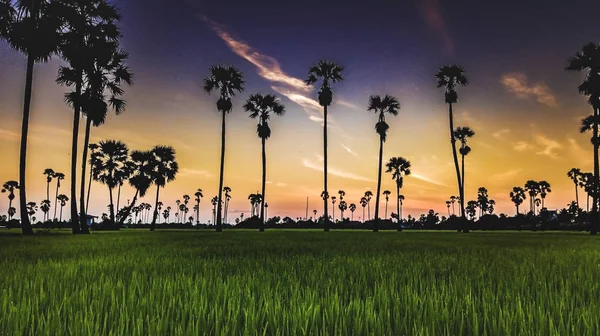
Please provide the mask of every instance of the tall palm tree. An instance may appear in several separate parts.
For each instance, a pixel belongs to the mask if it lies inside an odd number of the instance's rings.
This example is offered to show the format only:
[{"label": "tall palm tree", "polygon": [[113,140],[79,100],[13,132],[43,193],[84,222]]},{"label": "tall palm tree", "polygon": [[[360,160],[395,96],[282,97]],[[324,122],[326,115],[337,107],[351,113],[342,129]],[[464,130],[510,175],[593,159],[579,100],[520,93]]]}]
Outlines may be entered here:
[{"label": "tall palm tree", "polygon": [[211,203],[213,206],[213,225],[216,225],[216,220],[215,215],[216,217],[216,206],[218,201],[218,197],[216,196],[211,199]]},{"label": "tall palm tree", "polygon": [[592,141],[594,152],[594,174],[592,194],[593,200],[592,215],[592,226],[589,232],[595,236],[600,228],[600,220],[598,217],[598,203],[600,180],[600,169],[599,156],[600,140],[598,136],[598,131],[600,120],[600,45],[592,42],[585,45],[580,52],[576,53],[573,57],[569,58],[566,70],[571,71],[586,72],[584,82],[578,87],[579,93],[588,97],[588,103],[593,107],[593,114],[582,121],[582,126],[580,130],[582,132],[590,130],[593,132]]},{"label": "tall palm tree", "polygon": [[126,144],[120,141],[112,140],[105,141],[101,141],[99,151],[100,155],[100,165],[97,167],[99,172],[98,181],[106,185],[109,190],[109,198],[110,202],[109,207],[111,224],[115,226],[115,215],[113,197],[113,190],[120,182],[119,178],[124,175],[119,172],[120,171],[126,169],[129,150]]},{"label": "tall palm tree", "polygon": [[[465,70],[459,65],[447,65],[442,67],[441,67],[435,76],[438,82],[436,87],[445,89],[445,101],[448,105],[450,135],[452,148],[453,158],[456,172],[457,180],[461,203],[461,217],[465,219],[465,208],[464,195],[461,180],[462,182],[458,161],[456,145],[456,139],[454,135],[453,104],[456,104],[458,100],[458,95],[456,90],[458,86],[466,86],[469,82],[465,74]],[[463,232],[468,232],[468,228],[464,227]]]},{"label": "tall palm tree", "polygon": [[534,207],[534,203],[536,198],[539,193],[539,183],[536,181],[532,180],[528,180],[525,184],[524,186],[524,190],[527,191],[530,197],[530,211],[535,215],[536,213]]},{"label": "tall palm tree", "polygon": [[406,159],[402,157],[391,157],[386,165],[386,173],[392,173],[392,179],[396,182],[397,196],[398,194],[397,201],[398,225],[398,231],[402,231],[401,222],[402,217],[401,206],[402,201],[404,198],[400,193],[400,191],[403,186],[403,175],[407,176],[411,174],[411,163]]},{"label": "tall palm tree", "polygon": [[355,211],[357,207],[356,204],[352,203],[349,205],[349,209],[351,212],[351,221],[353,221],[353,217],[354,211]]},{"label": "tall palm tree", "polygon": [[[53,169],[49,168],[46,168],[43,173],[46,177],[47,186],[46,190],[47,194],[46,200],[49,202],[49,197],[50,183],[51,183],[55,173]],[[44,211],[44,221],[48,220],[47,219],[47,213],[49,210],[50,206],[51,205],[47,204],[48,208],[48,211]]]},{"label": "tall palm tree", "polygon": [[388,211],[388,207],[389,197],[391,193],[389,190],[384,190],[383,194],[385,197],[385,214],[384,218],[387,219],[388,217],[387,215]]},{"label": "tall palm tree", "polygon": [[55,198],[54,211],[53,220],[56,219],[56,215],[58,196],[61,181],[65,179],[65,175],[64,174],[59,172],[55,172],[54,175],[55,180],[56,178],[56,189]]},{"label": "tall palm tree", "polygon": [[454,136],[456,140],[460,141],[461,146],[459,152],[461,155],[461,189],[462,195],[464,195],[465,181],[465,156],[471,152],[471,148],[467,144],[467,139],[472,137],[476,134],[471,128],[467,127],[457,127],[454,132]]},{"label": "tall palm tree", "polygon": [[342,200],[339,204],[338,207],[341,213],[341,219],[340,219],[343,223],[344,219],[344,210],[345,212],[348,208],[348,205],[346,201]]},{"label": "tall palm tree", "polygon": [[126,219],[130,216],[131,212],[135,208],[138,197],[144,197],[150,187],[153,183],[154,169],[153,163],[155,159],[152,151],[132,151],[130,157],[130,161],[133,167],[133,174],[128,181],[130,186],[134,188],[136,191],[130,204],[123,209],[123,214],[116,225],[117,229],[121,227]]},{"label": "tall palm tree", "polygon": [[19,173],[19,194],[21,225],[23,234],[32,236],[33,232],[27,211],[26,188],[26,169],[27,147],[34,67],[35,63],[47,62],[58,50],[61,40],[59,32],[63,24],[57,6],[61,5],[58,1],[46,0],[34,0],[28,1],[20,0],[15,2],[4,0],[0,3],[0,40],[6,40],[12,48],[24,54],[27,58],[27,68],[26,72],[20,146]]},{"label": "tall palm tree", "polygon": [[[257,133],[258,137],[261,139],[262,151],[262,195],[266,198],[266,140],[270,138],[271,134],[271,130],[268,123],[271,113],[282,117],[285,113],[285,108],[274,94],[261,95],[263,94],[254,94],[249,97],[244,106],[244,110],[249,113],[250,118],[254,119],[258,118]],[[260,226],[259,231],[264,233],[264,224],[265,220],[264,209],[264,201],[261,205],[260,214]]]},{"label": "tall palm tree", "polygon": [[378,114],[378,121],[376,124],[375,129],[379,136],[379,146],[378,175],[375,208],[375,220],[373,228],[374,233],[378,231],[379,217],[379,209],[381,190],[381,186],[383,151],[383,144],[386,140],[389,126],[386,122],[385,116],[388,114],[396,117],[400,108],[400,103],[396,97],[385,95],[383,98],[377,95],[374,95],[369,97],[368,111],[372,111]]},{"label": "tall palm tree", "polygon": [[[335,63],[329,61],[321,60],[315,65],[309,67],[308,76],[305,82],[308,85],[315,85],[320,79],[321,85],[318,92],[318,100],[320,105],[323,106],[324,111],[323,134],[324,158],[324,192],[329,196],[328,189],[327,177],[328,173],[327,146],[328,107],[332,104],[333,96],[332,84],[343,80],[343,75],[344,67]],[[324,199],[324,230],[325,232],[329,231],[328,205],[326,199]]]},{"label": "tall palm tree", "polygon": [[204,79],[204,90],[209,94],[214,91],[218,91],[219,98],[216,104],[218,111],[222,113],[221,146],[221,150],[220,171],[217,207],[216,216],[216,231],[221,233],[222,229],[221,223],[222,205],[223,175],[224,173],[225,153],[226,125],[226,114],[232,111],[232,97],[238,92],[242,92],[245,86],[243,75],[237,68],[230,66],[217,65],[210,68],[210,75]]},{"label": "tall palm tree", "polygon": [[547,196],[547,194],[551,192],[551,185],[546,181],[540,181],[538,182],[539,188],[539,192],[541,199],[541,208],[544,209],[545,205],[544,206],[545,199]]},{"label": "tall palm tree", "polygon": [[364,193],[364,197],[366,198],[367,202],[367,216],[369,221],[371,220],[370,213],[370,202],[372,198],[373,194],[370,190]]},{"label": "tall palm tree", "polygon": [[68,196],[63,194],[61,194],[57,196],[57,198],[60,202],[60,207],[61,207],[60,211],[60,215],[59,222],[62,222],[62,215],[63,209],[66,204],[69,200]]},{"label": "tall palm tree", "polygon": [[90,173],[87,191],[86,201],[85,208],[85,213],[87,214],[89,210],[89,202],[91,191],[92,180],[94,179],[94,176],[98,176],[97,171],[94,170],[94,167],[98,166],[99,155],[97,152],[99,148],[99,144],[93,143],[88,145],[88,149],[90,150],[90,157],[89,161],[90,167]]},{"label": "tall palm tree", "polygon": [[368,203],[366,197],[361,197],[361,198],[359,202],[363,209],[363,215],[362,213],[363,223],[367,220],[365,220],[365,210]]},{"label": "tall palm tree", "polygon": [[[117,42],[121,34],[115,23],[121,18],[116,8],[105,0],[66,0],[61,2],[60,12],[65,22],[65,26],[62,32],[62,38],[59,50],[63,59],[67,62],[69,66],[60,66],[57,80],[59,84],[75,88],[72,92],[66,94],[66,101],[73,109],[73,129],[71,155],[71,215],[74,233],[83,232],[88,232],[83,211],[79,213],[77,209],[76,194],[78,141],[80,117],[82,106],[93,95],[89,90],[84,94],[84,89],[92,80],[90,72],[94,67],[94,61],[99,53],[109,45]],[[114,215],[111,219],[114,224]]]},{"label": "tall palm tree", "polygon": [[567,174],[567,175],[573,182],[575,186],[575,191],[576,199],[575,201],[577,206],[579,207],[578,192],[579,183],[581,174],[581,170],[578,168],[572,168]]},{"label": "tall palm tree", "polygon": [[46,221],[47,215],[48,211],[49,212],[51,204],[50,200],[46,199],[40,202],[40,209],[44,214],[44,221]]},{"label": "tall palm tree", "polygon": [[166,183],[174,181],[178,172],[178,164],[176,161],[176,153],[174,148],[169,146],[155,146],[151,151],[154,157],[150,164],[152,167],[152,174],[151,172],[152,182],[155,184],[157,188],[154,210],[150,230],[153,231],[155,230],[156,221],[160,210],[158,205],[159,203],[159,195],[160,189],[165,187]]},{"label": "tall palm tree", "polygon": [[203,193],[202,189],[197,189],[197,190],[194,195],[195,197],[196,204],[197,208],[196,217],[197,224],[200,224],[199,219],[199,215],[200,203],[202,196],[203,198]]},{"label": "tall palm tree", "polygon": [[228,224],[228,220],[227,217],[229,202],[231,198],[231,194],[232,190],[229,186],[225,186],[223,189],[224,194],[225,194],[224,213],[223,220],[225,224]]},{"label": "tall palm tree", "polygon": [[513,187],[513,190],[509,194],[511,201],[515,204],[516,208],[516,212],[518,216],[519,214],[519,206],[523,203],[526,198],[525,190],[523,188],[519,187]]},{"label": "tall palm tree", "polygon": [[8,217],[9,221],[13,218],[12,217],[10,209],[12,209],[12,203],[15,197],[14,191],[19,189],[20,187],[18,182],[16,181],[11,180],[4,183],[1,190],[2,193],[8,193],[9,205]]},{"label": "tall palm tree", "polygon": [[457,199],[457,197],[455,196],[450,196],[450,200],[452,207],[452,215],[455,215],[455,209],[454,205]]}]

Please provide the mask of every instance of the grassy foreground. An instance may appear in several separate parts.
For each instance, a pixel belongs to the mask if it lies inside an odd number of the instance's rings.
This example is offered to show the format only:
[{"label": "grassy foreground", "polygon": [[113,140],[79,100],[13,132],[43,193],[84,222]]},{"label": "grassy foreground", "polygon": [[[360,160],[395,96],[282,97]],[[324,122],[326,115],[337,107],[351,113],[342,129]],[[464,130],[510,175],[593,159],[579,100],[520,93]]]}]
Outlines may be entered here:
[{"label": "grassy foreground", "polygon": [[231,231],[222,233],[190,231],[166,231],[152,232],[131,230],[80,236],[54,234],[26,237],[0,234],[0,335],[379,335],[592,335],[600,332],[600,240],[587,234],[571,233],[455,233],[383,232],[376,234],[367,232],[273,231],[262,234],[252,231]]}]

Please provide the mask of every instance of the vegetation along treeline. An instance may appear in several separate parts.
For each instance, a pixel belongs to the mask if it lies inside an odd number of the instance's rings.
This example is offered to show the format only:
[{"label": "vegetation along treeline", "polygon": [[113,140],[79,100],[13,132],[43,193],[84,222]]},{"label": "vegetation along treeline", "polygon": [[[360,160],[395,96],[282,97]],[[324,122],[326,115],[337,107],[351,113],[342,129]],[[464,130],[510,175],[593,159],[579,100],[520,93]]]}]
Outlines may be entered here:
[{"label": "vegetation along treeline", "polygon": [[[181,226],[200,226],[200,204],[203,197],[202,189],[197,189],[193,196],[185,195],[171,207],[160,201],[160,190],[176,178],[178,168],[175,149],[161,144],[147,151],[130,150],[126,144],[116,139],[89,144],[91,130],[104,124],[109,113],[121,114],[125,111],[124,90],[133,83],[134,76],[127,64],[129,55],[120,47],[121,32],[118,24],[121,18],[117,8],[105,0],[44,0],[20,1],[0,0],[0,38],[25,56],[27,61],[23,107],[18,180],[4,182],[2,192],[8,194],[9,206],[7,213],[0,218],[8,226],[20,227],[24,235],[32,234],[37,212],[42,211],[43,217],[38,226],[64,225],[72,228],[73,233],[89,233],[88,211],[92,180],[105,185],[109,192],[108,214],[103,214],[99,228],[118,229],[123,226],[148,225],[152,231],[160,224],[169,223]],[[338,191],[339,198],[328,190],[328,109],[333,101],[335,84],[344,79],[344,66],[323,60],[308,68],[306,85],[318,87],[317,100],[323,108],[323,214],[317,218],[317,210],[312,211],[313,217],[291,218],[268,217],[266,155],[267,141],[271,135],[269,121],[272,116],[283,116],[286,110],[280,99],[271,93],[252,93],[242,107],[257,122],[256,131],[261,143],[262,167],[261,191],[250,195],[251,216],[234,218],[235,226],[256,228],[263,232],[266,227],[320,227],[327,231],[332,227],[381,229],[426,228],[460,229],[463,233],[475,228],[523,228],[539,229],[566,227],[584,229],[595,235],[599,228],[598,195],[599,189],[598,126],[600,119],[600,44],[589,43],[567,61],[566,70],[584,72],[585,78],[577,90],[588,98],[593,113],[581,121],[580,132],[592,132],[593,172],[584,172],[574,167],[567,174],[575,186],[575,200],[558,212],[548,210],[543,204],[551,189],[549,182],[529,180],[522,187],[516,186],[507,195],[516,206],[516,217],[494,216],[495,200],[489,198],[487,188],[479,188],[476,200],[465,200],[465,158],[471,151],[468,142],[476,133],[468,127],[454,126],[454,109],[459,100],[458,89],[470,84],[465,71],[460,65],[443,65],[435,75],[437,87],[443,89],[448,111],[450,141],[457,182],[457,196],[451,196],[446,203],[448,214],[441,217],[432,210],[418,218],[402,217],[402,206],[405,196],[401,194],[404,177],[410,175],[412,163],[400,156],[393,156],[384,166],[396,185],[396,193],[392,198],[396,203],[396,212],[388,213],[388,203],[393,192],[381,189],[384,145],[390,128],[385,118],[398,116],[401,107],[400,100],[390,95],[371,95],[365,109],[376,114],[375,130],[379,139],[377,182],[375,193],[368,191],[358,200],[362,210],[361,221],[354,220],[357,204],[349,203],[343,190]],[[58,56],[65,64],[59,68],[56,83],[71,88],[64,101],[73,111],[72,147],[70,175],[47,168],[43,173],[47,177],[46,198],[39,203],[28,202],[26,193],[27,145],[33,77],[36,64],[48,61]],[[224,184],[227,115],[234,110],[232,98],[245,90],[244,75],[234,66],[214,65],[203,83],[204,92],[216,95],[216,109],[221,115],[221,152],[218,194],[211,199],[213,224],[217,231],[231,224],[227,212],[233,190]],[[124,205],[121,199],[121,187],[127,183],[135,189],[135,196]],[[137,202],[154,186],[156,193],[153,204]],[[80,142],[79,127],[83,116],[85,124],[81,159],[77,157]],[[68,176],[71,190],[60,193],[61,182]],[[63,207],[70,205],[70,222],[63,223]],[[18,191],[20,220],[15,219],[16,208],[12,205]],[[580,204],[579,189],[585,191],[586,201],[585,211]],[[380,217],[381,195],[385,198],[385,215]],[[519,207],[529,200],[529,211],[522,214]],[[51,183],[55,183],[54,195],[50,196]],[[371,201],[374,196],[374,211],[371,219]],[[336,204],[341,215],[335,220]],[[329,214],[329,200],[333,208]]]}]

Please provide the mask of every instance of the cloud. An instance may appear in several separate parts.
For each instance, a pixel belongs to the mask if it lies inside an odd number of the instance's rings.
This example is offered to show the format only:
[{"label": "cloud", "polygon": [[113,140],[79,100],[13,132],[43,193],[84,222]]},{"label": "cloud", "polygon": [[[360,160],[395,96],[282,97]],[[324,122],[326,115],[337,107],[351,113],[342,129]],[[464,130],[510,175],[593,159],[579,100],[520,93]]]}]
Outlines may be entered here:
[{"label": "cloud", "polygon": [[419,180],[430,183],[435,185],[442,186],[448,186],[423,175],[416,173],[412,172],[410,176],[409,174],[409,177],[413,177]]},{"label": "cloud", "polygon": [[302,79],[297,78],[290,76],[283,71],[278,61],[273,57],[262,54],[243,41],[234,39],[221,25],[211,20],[204,16],[200,16],[230,48],[233,52],[255,65],[258,69],[259,75],[268,80],[274,82],[282,83],[301,91],[308,92],[312,90],[312,87],[306,85]]},{"label": "cloud", "polygon": [[358,158],[359,156],[358,154],[353,151],[347,146],[343,144],[340,145],[349,153],[354,156]]},{"label": "cloud", "polygon": [[446,51],[451,54],[454,52],[454,46],[453,42],[448,33],[448,30],[441,11],[440,4],[438,0],[421,0],[421,4],[420,8],[422,17],[425,22],[429,28],[439,35],[443,42]]},{"label": "cloud", "polygon": [[534,147],[525,141],[519,141],[514,144],[513,149],[516,151],[523,152],[529,150],[533,148]]},{"label": "cloud", "polygon": [[493,137],[499,140],[501,140],[503,137],[503,135],[510,133],[510,130],[508,129],[502,129],[492,134]]},{"label": "cloud", "polygon": [[522,73],[510,73],[504,75],[501,79],[501,83],[507,88],[509,92],[514,93],[518,98],[525,99],[532,97],[536,99],[540,103],[550,107],[556,107],[557,103],[556,99],[549,88],[544,83],[540,83],[529,85],[526,75]]},{"label": "cloud", "polygon": [[359,107],[356,105],[347,101],[340,99],[341,100],[337,100],[336,103],[343,106],[356,110],[359,110]]},{"label": "cloud", "polygon": [[179,175],[184,176],[202,176],[208,178],[213,178],[214,176],[213,174],[207,171],[188,168],[183,168],[179,171]]},{"label": "cloud", "polygon": [[279,182],[275,184],[276,186],[280,187],[284,187],[288,186],[288,184],[280,182]]},{"label": "cloud", "polygon": [[494,181],[504,181],[504,180],[512,178],[516,176],[521,172],[524,170],[522,169],[514,169],[504,172],[495,174],[490,176],[490,179]]},{"label": "cloud", "polygon": [[466,125],[464,126],[468,126],[475,130],[481,130],[482,128],[481,123],[477,120],[471,116],[471,115],[468,111],[464,111],[459,114],[459,120],[462,120]]},{"label": "cloud", "polygon": [[572,157],[579,162],[578,165],[584,167],[590,167],[593,163],[592,156],[593,152],[582,148],[576,140],[572,138],[567,138],[569,145],[569,151]]},{"label": "cloud", "polygon": [[[343,171],[334,167],[328,166],[328,174],[339,177],[349,179],[361,181],[374,182],[370,179],[353,173]],[[321,164],[316,164],[310,160],[305,158],[301,161],[304,167],[318,171],[323,172],[324,168]]]},{"label": "cloud", "polygon": [[544,148],[536,153],[538,155],[544,155],[550,158],[555,160],[560,159],[559,155],[554,151],[563,147],[561,144],[554,140],[550,139],[543,135],[539,134],[535,136],[536,142]]}]

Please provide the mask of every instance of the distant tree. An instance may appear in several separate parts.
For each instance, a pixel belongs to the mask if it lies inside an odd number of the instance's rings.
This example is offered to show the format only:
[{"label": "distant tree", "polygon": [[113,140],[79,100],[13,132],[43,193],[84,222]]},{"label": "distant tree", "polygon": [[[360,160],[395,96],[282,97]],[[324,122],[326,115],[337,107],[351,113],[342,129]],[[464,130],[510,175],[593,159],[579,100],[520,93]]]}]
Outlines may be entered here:
[{"label": "distant tree", "polygon": [[221,144],[221,154],[220,167],[219,186],[217,199],[216,222],[216,232],[222,232],[222,223],[221,219],[222,211],[222,196],[224,172],[225,156],[226,122],[226,114],[232,111],[232,99],[236,92],[243,92],[245,85],[243,75],[237,68],[230,66],[217,65],[211,67],[209,76],[204,79],[204,90],[209,94],[214,91],[218,91],[219,98],[216,104],[218,111],[222,113]]},{"label": "distant tree", "polygon": [[69,200],[68,196],[64,194],[61,194],[57,196],[57,198],[60,202],[60,208],[61,206],[59,221],[62,222],[62,215],[63,209],[66,204]]},{"label": "distant tree", "polygon": [[476,216],[478,206],[478,202],[476,201],[470,200],[472,201],[468,201],[466,208],[465,208],[471,220]]},{"label": "distant tree", "polygon": [[[261,193],[266,200],[266,141],[271,137],[271,130],[268,123],[271,113],[282,117],[285,113],[285,108],[284,106],[275,95],[269,94],[265,95],[259,94],[251,95],[244,106],[244,110],[250,113],[250,118],[259,120],[257,127],[257,136],[261,139],[262,151],[262,176]],[[264,201],[260,208],[260,226],[259,231],[263,233],[265,225]]]},{"label": "distant tree", "polygon": [[573,182],[575,186],[575,194],[576,198],[575,200],[577,205],[579,206],[579,200],[578,193],[579,183],[581,175],[581,170],[578,168],[572,168],[567,174],[567,175]]},{"label": "distant tree", "polygon": [[384,218],[387,219],[388,217],[387,212],[388,214],[388,207],[389,197],[391,193],[389,190],[385,190],[384,189],[383,194],[385,198],[385,213]]},{"label": "distant tree", "polygon": [[213,206],[213,224],[217,225],[216,224],[216,217],[215,219],[216,213],[216,205],[217,207],[218,197],[216,196],[211,199],[211,203]]},{"label": "distant tree", "polygon": [[478,187],[477,201],[477,205],[480,210],[480,217],[484,215],[484,214],[488,212],[489,203],[489,199],[488,190],[484,187],[480,187],[479,189]]},{"label": "distant tree", "polygon": [[223,222],[226,224],[228,224],[227,218],[228,208],[229,202],[231,198],[231,194],[232,190],[230,187],[226,186],[223,189],[224,194],[225,192],[225,198],[224,196],[225,201],[224,206],[224,213]]},{"label": "distant tree", "polygon": [[527,191],[529,195],[530,203],[530,211],[535,215],[536,213],[534,207],[534,203],[536,198],[539,193],[539,183],[533,180],[529,180],[525,183],[524,187],[525,191]]},{"label": "distant tree", "polygon": [[32,220],[32,218],[38,210],[38,206],[37,206],[36,202],[28,202],[26,206],[27,214],[29,218],[30,221],[34,221],[36,220]]},{"label": "distant tree", "polygon": [[451,195],[450,200],[452,207],[452,215],[455,215],[455,209],[454,205],[457,200],[461,198],[460,197],[452,196]]},{"label": "distant tree", "polygon": [[392,179],[396,182],[397,200],[398,225],[398,231],[403,230],[400,224],[402,219],[402,214],[401,207],[404,196],[401,197],[400,191],[403,186],[403,175],[407,176],[411,174],[411,163],[406,159],[402,157],[391,157],[386,165],[386,173],[392,173]]},{"label": "distant tree", "polygon": [[65,175],[64,174],[59,172],[55,172],[53,177],[56,179],[56,187],[55,198],[54,211],[53,220],[56,219],[57,204],[58,200],[59,190],[61,183],[61,181],[65,179]]},{"label": "distant tree", "polygon": [[338,207],[341,213],[341,217],[340,220],[343,221],[344,221],[344,210],[345,212],[348,208],[348,206],[347,202],[342,200],[341,202],[340,200]]},{"label": "distant tree", "polygon": [[451,201],[446,201],[447,210],[448,212],[448,216],[450,216],[450,211]]},{"label": "distant tree", "polygon": [[365,197],[361,197],[360,202],[361,207],[362,205],[363,211],[363,216],[362,214],[363,222],[367,221],[365,219],[365,209],[368,203],[367,198]]},{"label": "distant tree", "polygon": [[370,213],[370,202],[372,198],[373,194],[370,190],[365,192],[364,197],[366,198],[367,202],[367,212],[368,220],[371,220]]},{"label": "distant tree", "polygon": [[49,200],[50,183],[51,183],[55,173],[53,169],[49,168],[46,168],[43,173],[46,177],[47,188],[46,189],[46,198],[47,202],[41,205],[45,207],[43,208],[47,210],[46,211],[42,210],[44,214],[44,219],[42,220],[46,221],[48,216],[47,215],[50,209],[50,198]]},{"label": "distant tree", "polygon": [[108,140],[106,141],[101,141],[99,151],[99,166],[94,168],[99,172],[98,181],[107,186],[109,190],[109,198],[110,202],[109,206],[110,218],[111,223],[114,225],[115,221],[115,215],[113,197],[113,190],[119,183],[120,171],[127,169],[128,154],[129,150],[126,144],[120,141],[112,140]]},{"label": "distant tree", "polygon": [[316,208],[315,210],[313,210],[314,217],[316,218],[317,212]]},{"label": "distant tree", "polygon": [[475,135],[474,131],[468,127],[457,127],[454,133],[454,138],[461,142],[461,146],[459,150],[461,157],[461,191],[464,196],[465,180],[465,157],[471,152],[471,148],[467,144],[467,140]]},{"label": "distant tree", "polygon": [[[152,169],[150,175],[152,182],[157,188],[155,204],[150,230],[153,231],[155,230],[156,221],[160,211],[158,207],[160,187],[164,188],[167,183],[174,181],[180,167],[176,161],[176,152],[174,148],[169,146],[155,146],[151,151],[153,158],[150,162]],[[188,196],[185,203],[189,202],[189,196]]]},{"label": "distant tree", "polygon": [[523,203],[526,198],[525,190],[523,188],[519,187],[513,187],[513,190],[511,191],[509,195],[511,199],[511,201],[515,204],[516,208],[516,212],[518,216],[519,214],[519,206]]},{"label": "distant tree", "polygon": [[201,198],[203,197],[203,193],[202,189],[199,188],[194,194],[197,208],[196,215],[196,220],[197,224],[200,224],[199,219],[199,214]]},{"label": "distant tree", "polygon": [[[448,65],[440,68],[435,76],[438,81],[437,88],[445,88],[445,101],[448,105],[449,119],[449,125],[453,156],[461,202],[461,216],[465,219],[464,195],[462,185],[462,181],[459,166],[456,147],[456,139],[454,135],[453,104],[456,104],[458,100],[458,95],[456,90],[458,86],[466,86],[469,82],[465,74],[465,70],[459,65]],[[463,232],[468,232],[468,228],[464,227]]]},{"label": "distant tree", "polygon": [[150,151],[132,151],[131,154],[130,159],[134,168],[134,174],[129,179],[129,183],[136,191],[130,205],[125,208],[124,215],[121,216],[116,228],[120,228],[123,224],[126,218],[128,218],[139,197],[144,197],[153,182],[152,176],[154,167],[152,163],[154,159],[153,153]]},{"label": "distant tree", "polygon": [[[348,207],[351,212],[351,221],[353,221],[353,217],[354,211],[355,211],[357,207],[356,204],[352,203]],[[316,217],[316,212],[315,215]]]},{"label": "distant tree", "polygon": [[539,188],[539,192],[541,199],[541,207],[544,208],[545,208],[544,201],[545,203],[545,199],[547,196],[547,194],[551,192],[551,185],[546,181],[539,181],[538,184]]},{"label": "distant tree", "polygon": [[44,221],[46,221],[48,216],[47,215],[50,209],[50,204],[51,204],[50,200],[46,199],[44,200],[42,200],[40,204],[40,209],[44,214]]},{"label": "distant tree", "polygon": [[[308,85],[313,85],[320,81],[322,82],[318,92],[318,100],[320,105],[323,106],[324,112],[323,132],[324,156],[324,192],[329,196],[327,179],[328,175],[327,141],[328,113],[328,108],[331,104],[333,99],[333,92],[331,86],[334,83],[341,82],[343,79],[343,75],[344,67],[332,62],[321,60],[316,65],[310,66],[308,76],[305,82]],[[329,223],[327,199],[324,199],[324,231],[329,231]]]},{"label": "distant tree", "polygon": [[12,203],[15,197],[14,191],[19,189],[20,187],[18,182],[16,181],[11,180],[4,183],[1,190],[2,193],[8,193],[9,205],[8,217],[9,221],[11,220],[15,213],[11,213],[10,209],[15,209],[12,207]]},{"label": "distant tree", "polygon": [[332,196],[331,198],[332,202],[332,219],[335,223],[335,208],[336,198],[337,200],[336,196]]}]

